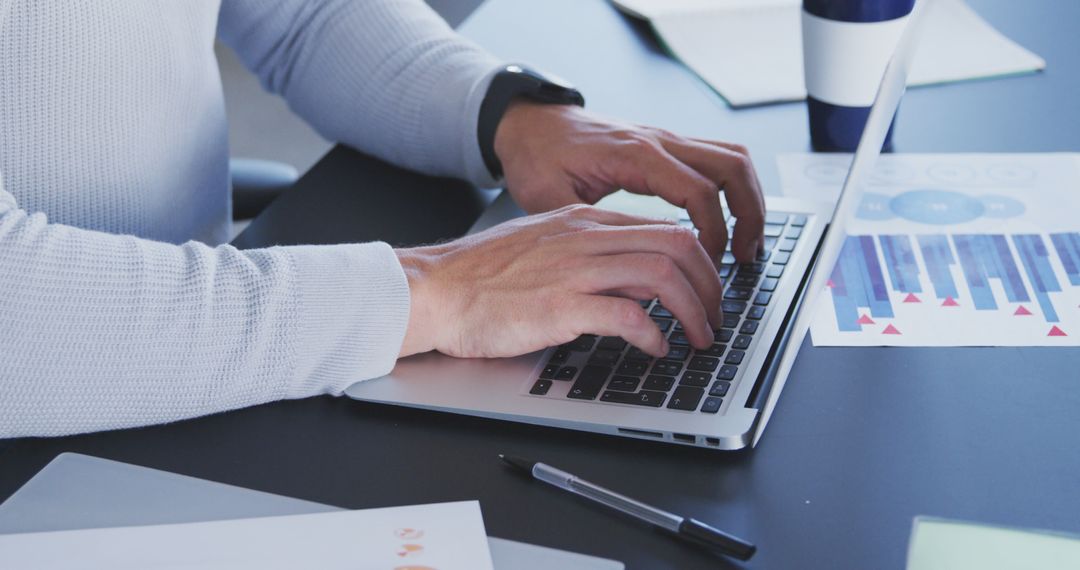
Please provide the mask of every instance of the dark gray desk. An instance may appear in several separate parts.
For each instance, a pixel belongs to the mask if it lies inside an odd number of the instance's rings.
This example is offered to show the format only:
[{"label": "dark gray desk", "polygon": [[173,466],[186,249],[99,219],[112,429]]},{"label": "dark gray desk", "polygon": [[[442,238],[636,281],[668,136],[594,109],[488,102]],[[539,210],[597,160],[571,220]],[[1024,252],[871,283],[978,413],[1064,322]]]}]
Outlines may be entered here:
[{"label": "dark gray desk", "polygon": [[[507,451],[540,458],[633,495],[709,521],[758,542],[761,551],[750,566],[762,568],[902,568],[912,516],[926,514],[1080,532],[1080,349],[833,349],[805,347],[761,447],[750,452],[723,454],[542,428],[318,398],[272,404],[172,425],[59,439],[12,441],[0,453],[0,499],[7,496],[60,451],[77,451],[346,507],[363,507],[480,498],[491,534],[626,560],[630,569],[737,567],[602,510],[503,472],[494,455]],[[492,0],[464,26],[465,32],[504,56],[536,63],[580,83],[594,108],[688,133],[748,142],[768,185],[775,187],[774,153],[806,148],[805,114],[800,104],[732,112],[690,75],[661,55],[643,27],[619,17],[602,0]],[[1080,111],[1073,94],[1080,91],[1080,51],[1071,26],[1080,19],[1080,4],[1074,2],[971,0],[997,27],[1049,59],[1049,72],[1039,76],[916,90],[907,95],[896,140],[901,151],[1080,151]],[[384,238],[404,245],[460,234],[487,197],[461,184],[402,172],[338,148],[278,202],[238,241],[244,246]]]}]

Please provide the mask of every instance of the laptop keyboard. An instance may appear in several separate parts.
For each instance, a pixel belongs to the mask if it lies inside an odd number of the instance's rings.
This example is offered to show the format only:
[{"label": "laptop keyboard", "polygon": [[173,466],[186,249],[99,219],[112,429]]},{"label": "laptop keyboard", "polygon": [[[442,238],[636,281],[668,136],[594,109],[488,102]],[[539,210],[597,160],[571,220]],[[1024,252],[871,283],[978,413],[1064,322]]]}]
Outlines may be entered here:
[{"label": "laptop keyboard", "polygon": [[[718,272],[724,283],[722,326],[714,331],[714,343],[703,351],[690,347],[681,325],[658,300],[640,302],[669,341],[670,351],[664,358],[654,358],[617,337],[580,336],[573,341],[547,350],[545,363],[529,391],[534,396],[568,398],[574,400],[639,406],[711,414],[718,413],[739,375],[740,368],[749,351],[762,342],[755,337],[807,220],[805,215],[770,212],[766,218],[764,248],[753,263],[738,264],[728,248]],[[563,382],[570,386],[565,390],[553,389]]]}]

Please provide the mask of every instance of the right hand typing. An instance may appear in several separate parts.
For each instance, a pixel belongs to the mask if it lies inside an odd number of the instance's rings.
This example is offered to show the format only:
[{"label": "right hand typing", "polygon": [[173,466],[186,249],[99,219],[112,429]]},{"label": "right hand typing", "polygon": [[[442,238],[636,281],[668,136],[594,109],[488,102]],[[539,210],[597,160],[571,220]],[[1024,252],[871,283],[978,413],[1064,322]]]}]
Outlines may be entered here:
[{"label": "right hand typing", "polygon": [[721,283],[716,268],[692,231],[670,222],[577,205],[508,222],[483,232],[441,245],[395,250],[409,280],[411,300],[409,324],[399,357],[434,350],[456,357],[511,357],[567,342],[584,333],[619,337],[653,356],[663,356],[668,352],[667,340],[637,301],[657,298],[681,321],[691,346],[704,349],[713,343],[713,329],[720,326]]}]

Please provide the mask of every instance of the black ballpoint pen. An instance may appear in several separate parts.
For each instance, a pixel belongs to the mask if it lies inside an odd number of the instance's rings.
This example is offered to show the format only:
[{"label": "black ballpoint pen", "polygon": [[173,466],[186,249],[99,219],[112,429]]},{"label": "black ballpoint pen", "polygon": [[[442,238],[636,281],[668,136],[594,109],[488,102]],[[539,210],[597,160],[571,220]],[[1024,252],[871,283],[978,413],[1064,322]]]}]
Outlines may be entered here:
[{"label": "black ballpoint pen", "polygon": [[505,462],[537,479],[623,512],[671,532],[681,538],[716,549],[725,554],[741,560],[749,560],[756,551],[756,546],[691,518],[685,518],[653,507],[581,479],[571,474],[545,464],[524,459],[500,454],[499,457]]}]

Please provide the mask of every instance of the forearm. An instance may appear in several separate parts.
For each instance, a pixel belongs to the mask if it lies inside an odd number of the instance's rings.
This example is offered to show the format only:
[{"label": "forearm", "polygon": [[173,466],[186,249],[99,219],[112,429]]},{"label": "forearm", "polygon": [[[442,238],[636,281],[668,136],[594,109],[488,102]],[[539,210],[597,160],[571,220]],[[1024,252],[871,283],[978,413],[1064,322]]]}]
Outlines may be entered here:
[{"label": "forearm", "polygon": [[0,437],[52,436],[173,421],[280,399],[340,392],[354,381],[387,373],[394,364],[410,311],[407,282],[390,248],[384,244],[278,248],[242,252],[228,246],[212,248],[194,242],[179,246],[49,224],[44,217],[17,210],[10,195],[0,191],[0,338]]},{"label": "forearm", "polygon": [[483,186],[494,183],[483,164],[476,138],[477,117],[488,82],[500,61],[455,33],[421,0],[298,0],[271,3],[254,0],[224,0],[218,33],[260,78],[266,88],[285,97],[291,107],[329,139],[345,143],[392,162],[427,173],[463,178]]}]

